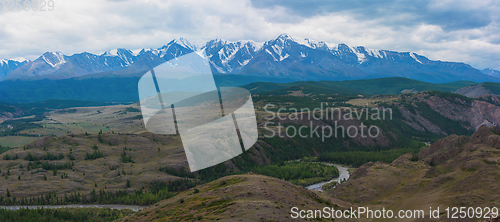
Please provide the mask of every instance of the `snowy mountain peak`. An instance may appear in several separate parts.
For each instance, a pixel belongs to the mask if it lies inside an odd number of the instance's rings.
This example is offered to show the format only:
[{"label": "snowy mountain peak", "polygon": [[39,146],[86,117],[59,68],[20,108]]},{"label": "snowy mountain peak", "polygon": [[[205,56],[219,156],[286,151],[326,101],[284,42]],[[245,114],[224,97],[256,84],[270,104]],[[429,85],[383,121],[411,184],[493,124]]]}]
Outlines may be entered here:
[{"label": "snowy mountain peak", "polygon": [[264,44],[264,42],[256,42],[252,40],[248,40],[245,45],[246,47],[253,48],[255,52],[256,51],[259,51],[262,47]]},{"label": "snowy mountain peak", "polygon": [[219,47],[223,47],[228,44],[232,44],[234,42],[229,42],[226,40],[221,39],[217,38],[212,40],[211,40],[207,42],[206,43],[202,48],[210,48]]},{"label": "snowy mountain peak", "polygon": [[293,37],[285,33],[281,34],[275,39],[277,40],[281,40],[283,41],[288,40],[295,41]]},{"label": "snowy mountain peak", "polygon": [[122,48],[117,48],[119,49],[114,49],[107,51],[106,52],[101,55],[103,56],[118,56],[129,55],[133,55],[133,53],[129,50]]},{"label": "snowy mountain peak", "polygon": [[271,40],[266,42],[265,45],[276,45],[282,47],[286,47],[284,46],[290,45],[291,42],[298,43],[296,40],[289,35],[285,33],[280,35],[276,38],[277,39]]},{"label": "snowy mountain peak", "polygon": [[409,55],[416,61],[421,64],[423,64],[417,57],[418,55],[414,53],[410,52]]},{"label": "snowy mountain peak", "polygon": [[188,40],[181,37],[179,39],[175,39],[168,43],[166,46],[171,46],[169,45],[177,44],[187,49],[189,49],[195,51],[197,47],[190,43]]},{"label": "snowy mountain peak", "polygon": [[150,48],[144,48],[140,50],[137,54],[137,56],[140,56],[148,52],[150,52],[155,55],[158,55],[158,50]]},{"label": "snowy mountain peak", "polygon": [[[116,57],[123,61],[125,65],[130,66],[133,62],[135,57],[133,52],[129,50],[122,48],[117,48],[119,49],[115,49],[107,51],[100,56],[109,57]],[[107,62],[104,63],[107,64]]]},{"label": "snowy mountain peak", "polygon": [[500,71],[489,68],[485,68],[487,69],[481,70],[481,72],[490,76],[499,77],[500,77]]},{"label": "snowy mountain peak", "polygon": [[9,65],[9,62],[17,63],[19,64],[23,64],[28,62],[30,61],[24,58],[20,57],[19,58],[9,59],[0,59],[0,66],[7,65]]},{"label": "snowy mountain peak", "polygon": [[[98,55],[83,53],[66,56],[59,52],[47,52],[34,61],[27,62],[23,58],[12,60],[0,59],[0,79],[19,79],[44,78],[64,79],[97,73],[116,72],[131,73],[135,74],[184,55],[194,52],[208,59],[215,69],[221,73],[271,75],[281,75],[299,79],[332,79],[336,80],[383,76],[400,76],[436,82],[469,79],[495,81],[500,78],[500,72],[490,69],[486,69],[481,72],[467,65],[457,63],[451,67],[441,61],[432,61],[421,55],[409,52],[400,52],[370,49],[362,46],[351,46],[343,44],[328,46],[325,42],[304,38],[293,37],[285,33],[276,38],[265,42],[258,42],[243,40],[234,42],[222,39],[214,39],[207,42],[196,42],[200,47],[192,44],[184,38],[178,38],[159,48],[145,48],[132,51],[121,48],[113,49]],[[447,70],[433,73],[422,76],[422,69]],[[464,74],[464,70],[475,75]],[[393,72],[391,67],[398,67]]]},{"label": "snowy mountain peak", "polygon": [[118,56],[118,49],[114,49],[112,50],[107,51],[101,55],[105,56]]},{"label": "snowy mountain peak", "polygon": [[10,60],[22,63],[25,62],[29,62],[29,60],[23,57],[20,57],[11,59]]},{"label": "snowy mountain peak", "polygon": [[302,44],[309,47],[313,49],[320,49],[327,50],[329,49],[328,45],[324,42],[322,41],[318,41],[307,38],[305,38],[303,43]]},{"label": "snowy mountain peak", "polygon": [[65,57],[61,52],[57,51],[58,52],[47,52],[43,54],[40,58],[40,59],[44,60],[47,64],[53,67],[59,66],[67,62],[66,61],[64,57]]}]

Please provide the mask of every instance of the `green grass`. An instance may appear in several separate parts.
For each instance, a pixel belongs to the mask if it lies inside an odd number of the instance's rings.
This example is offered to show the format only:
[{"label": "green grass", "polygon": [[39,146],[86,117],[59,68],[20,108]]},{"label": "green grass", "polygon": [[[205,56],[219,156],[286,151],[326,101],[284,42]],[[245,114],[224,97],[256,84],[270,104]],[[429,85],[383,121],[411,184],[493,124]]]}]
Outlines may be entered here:
[{"label": "green grass", "polygon": [[[101,129],[104,132],[110,131],[110,129],[105,127],[101,125],[90,124],[86,123],[79,123],[75,125],[78,126],[90,132],[99,132]],[[72,124],[68,124],[66,125],[70,125]]]},{"label": "green grass", "polygon": [[495,94],[496,95],[500,95],[500,83],[486,82],[483,85],[483,87],[491,91],[491,93]]},{"label": "green grass", "polygon": [[387,163],[391,163],[402,155],[409,153],[417,154],[420,149],[418,148],[406,148],[402,149],[398,149],[379,151],[362,151],[340,152],[331,152],[323,153],[318,156],[319,161],[329,162],[350,165],[358,167],[368,162],[375,162],[379,161]]},{"label": "green grass", "polygon": [[285,180],[297,185],[303,186],[307,186],[313,184],[329,180],[333,178],[338,177],[339,173],[338,169],[334,166],[329,166],[321,163],[311,162],[301,162],[293,161],[291,162],[285,162],[280,164],[274,165],[270,165],[256,168],[252,170],[252,172],[263,175],[265,175]]},{"label": "green grass", "polygon": [[357,95],[359,94],[366,95],[393,95],[400,94],[402,90],[423,91],[432,90],[444,92],[451,92],[463,87],[474,84],[474,82],[466,81],[462,81],[439,84],[429,83],[405,78],[399,77],[393,77],[389,78],[385,78],[364,80],[332,81],[307,81],[287,83],[252,83],[243,87],[249,90],[253,93],[264,95],[286,95],[290,91],[296,91],[301,89],[305,93],[311,93],[315,95],[324,94]]},{"label": "green grass", "polygon": [[98,125],[87,123],[78,123],[74,124],[48,124],[43,126],[49,129],[53,128],[62,130],[75,132],[86,131],[90,133],[95,133],[101,131],[106,132],[110,131],[110,129],[102,125]]},{"label": "green grass", "polygon": [[3,136],[5,137],[0,137],[0,145],[3,146],[16,147],[25,145],[39,139],[39,137],[34,137],[16,136]]},{"label": "green grass", "polygon": [[113,209],[105,208],[84,208],[46,209],[24,209],[24,208],[16,211],[0,209],[0,221],[7,222],[21,222],[44,221],[52,221],[56,222],[61,221],[87,221],[92,222],[111,221],[116,220],[125,216],[130,215],[134,212],[128,209],[122,210]]}]

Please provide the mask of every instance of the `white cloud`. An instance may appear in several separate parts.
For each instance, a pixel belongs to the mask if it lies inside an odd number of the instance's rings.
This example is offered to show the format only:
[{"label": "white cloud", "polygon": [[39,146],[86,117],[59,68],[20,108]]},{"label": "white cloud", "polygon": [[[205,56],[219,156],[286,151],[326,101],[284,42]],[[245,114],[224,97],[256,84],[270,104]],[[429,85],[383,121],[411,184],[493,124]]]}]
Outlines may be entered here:
[{"label": "white cloud", "polygon": [[[316,14],[308,13],[296,13],[286,6],[277,5],[266,7],[257,7],[249,0],[240,1],[204,0],[167,1],[153,0],[146,1],[132,0],[114,1],[94,0],[81,1],[73,0],[54,0],[55,10],[48,12],[4,12],[0,12],[0,23],[4,24],[0,29],[0,58],[28,57],[33,60],[46,51],[60,51],[67,55],[85,51],[99,53],[115,48],[157,48],[178,37],[184,37],[191,40],[221,38],[231,40],[249,39],[257,41],[269,40],[283,33],[320,40],[332,44],[345,43],[351,45],[362,45],[369,48],[416,52],[435,60],[466,62],[478,68],[492,67],[499,70],[500,32],[499,17],[494,13],[477,23],[469,23],[462,21],[433,22],[433,19],[442,19],[449,15],[451,20],[460,12],[467,11],[474,15],[483,9],[486,14],[500,9],[497,3],[490,1],[431,1],[426,5],[416,5],[433,13],[430,17],[424,17],[406,5],[384,5],[389,7],[381,9],[357,6],[348,7],[344,10],[331,11],[319,10]],[[366,9],[374,12],[360,16]],[[314,11],[314,6],[309,6],[308,10]],[[383,10],[383,16],[376,10]]]}]

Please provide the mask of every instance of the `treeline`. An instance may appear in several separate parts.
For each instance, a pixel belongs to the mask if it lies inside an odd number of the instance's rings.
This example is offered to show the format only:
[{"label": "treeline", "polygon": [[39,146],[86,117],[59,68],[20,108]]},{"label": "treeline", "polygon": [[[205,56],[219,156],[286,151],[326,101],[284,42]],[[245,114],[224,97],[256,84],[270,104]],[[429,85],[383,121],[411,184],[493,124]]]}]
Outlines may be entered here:
[{"label": "treeline", "polygon": [[14,148],[7,146],[1,146],[0,144],[0,154],[12,149],[14,149]]},{"label": "treeline", "polygon": [[332,107],[347,106],[351,106],[351,104],[345,102],[358,97],[357,95],[350,95],[352,96],[342,95],[328,96],[319,94],[315,95],[315,100],[313,100],[308,96],[300,97],[288,95],[291,92],[287,90],[282,92],[284,95],[276,96],[277,91],[268,92],[274,95],[264,95],[259,93],[259,96],[253,97],[254,103],[261,105],[263,107],[257,107],[257,109],[264,111],[263,106],[266,104],[272,104],[275,106],[269,106],[266,108],[268,111],[277,112],[281,108],[286,107],[287,109],[294,108],[300,111],[302,109],[308,108],[312,111],[313,109],[322,107],[320,106],[323,101],[323,108]]},{"label": "treeline", "polygon": [[185,179],[180,179],[178,180],[163,182],[154,182],[150,184],[148,191],[142,189],[129,192],[125,190],[111,191],[106,191],[101,189],[98,191],[94,189],[88,193],[71,193],[62,195],[58,195],[55,193],[49,193],[45,195],[41,195],[34,197],[17,198],[10,192],[8,192],[6,197],[0,195],[0,205],[8,206],[13,205],[55,205],[78,204],[116,204],[139,205],[149,205],[174,196],[178,192],[187,190],[201,183],[200,181]]},{"label": "treeline", "polygon": [[[223,163],[221,163],[214,166],[200,170],[194,173],[188,171],[183,168],[178,169],[176,168],[163,167],[159,167],[159,171],[161,171],[171,175],[180,177],[189,178],[196,178],[196,179],[205,183],[215,180],[228,175],[234,174],[235,173],[230,170],[232,169],[227,169]],[[249,172],[243,170],[238,173],[242,173]]]},{"label": "treeline", "polygon": [[316,183],[316,182],[325,181],[339,176],[339,170],[334,166],[329,166],[325,164],[321,163],[308,162],[290,161],[292,162],[282,162],[279,164],[274,165],[260,166],[253,169],[252,172],[259,174],[273,177],[285,180],[293,183],[297,185],[305,186]]},{"label": "treeline", "polygon": [[[276,164],[268,165],[264,166],[255,164],[249,160],[246,160],[244,154],[239,161],[235,161],[241,170],[237,172],[232,171],[221,164],[192,173],[184,169],[180,169],[164,167],[160,167],[159,170],[174,176],[183,177],[196,178],[204,182],[209,182],[227,175],[242,174],[250,172],[258,174],[265,175],[285,180],[300,186],[305,186],[319,182],[329,180],[333,178],[338,177],[339,173],[336,167],[327,165],[322,163],[312,162],[300,162],[296,161],[286,162],[282,161]],[[238,162],[240,162],[248,163],[245,165]]]},{"label": "treeline", "polygon": [[18,155],[16,154],[15,156],[11,156],[7,154],[3,155],[3,160],[17,160],[18,159]]},{"label": "treeline", "polygon": [[103,152],[98,150],[94,150],[93,153],[86,153],[85,158],[85,160],[93,160],[104,157],[104,156]]},{"label": "treeline", "polygon": [[391,163],[402,155],[409,153],[417,153],[420,149],[410,148],[403,148],[405,149],[400,149],[377,151],[363,151],[341,152],[333,152],[323,153],[318,156],[316,160],[323,162],[330,162],[342,164],[351,165],[355,167],[358,167],[368,162],[375,162],[379,161],[387,163]]},{"label": "treeline", "polygon": [[74,162],[73,161],[64,163],[65,164],[57,163],[42,162],[39,160],[31,162],[28,163],[28,170],[40,168],[47,170],[52,170],[56,171],[57,170],[70,169],[74,166]]},{"label": "treeline", "polygon": [[38,158],[38,157],[33,155],[30,153],[28,153],[24,159],[28,161],[32,161],[47,160],[60,160],[64,158],[64,155],[62,153],[56,154],[52,154],[48,152],[41,157],[42,158]]},{"label": "treeline", "polygon": [[159,170],[160,171],[167,173],[167,174],[179,177],[191,178],[195,178],[196,176],[196,175],[190,172],[189,172],[183,168],[177,169],[178,168],[161,167],[160,165]]},{"label": "treeline", "polygon": [[0,209],[0,221],[5,222],[27,222],[40,221],[61,222],[65,221],[92,222],[96,222],[113,221],[128,215],[133,214],[133,211],[128,209],[122,210],[112,209],[106,208],[98,209],[94,208],[54,209],[30,209],[22,208],[18,210],[10,210]]},{"label": "treeline", "polygon": [[125,107],[125,112],[140,112],[142,111],[138,109],[133,107],[127,107],[126,109]]},{"label": "treeline", "polygon": [[[42,128],[43,126],[39,124],[32,122],[37,122],[43,120],[44,116],[35,116],[37,117],[23,119],[13,120],[8,120],[1,123],[0,126],[1,131],[0,132],[0,136],[11,136],[16,135],[21,131],[25,130],[30,129]],[[9,125],[13,127],[12,129],[8,128]]]}]

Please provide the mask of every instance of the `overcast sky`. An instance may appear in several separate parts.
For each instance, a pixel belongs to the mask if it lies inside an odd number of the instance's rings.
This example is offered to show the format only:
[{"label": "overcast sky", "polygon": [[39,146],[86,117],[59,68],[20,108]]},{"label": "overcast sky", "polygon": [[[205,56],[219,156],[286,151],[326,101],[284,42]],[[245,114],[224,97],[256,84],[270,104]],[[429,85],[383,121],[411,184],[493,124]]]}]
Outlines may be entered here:
[{"label": "overcast sky", "polygon": [[192,41],[219,38],[232,41],[243,40],[265,41],[275,38],[283,32],[295,37],[303,37],[326,42],[331,46],[342,43],[354,46],[364,46],[368,48],[415,52],[434,60],[464,62],[480,69],[491,67],[500,71],[500,1],[491,0],[349,0],[272,0],[214,1],[190,0],[174,1],[152,0],[53,0],[54,11],[24,11],[6,12],[2,7],[0,16],[0,58],[10,58],[23,57],[34,60],[46,51],[59,51],[67,55],[82,52],[100,53],[115,48],[137,49],[142,48],[158,48],[175,38],[183,37]]}]

